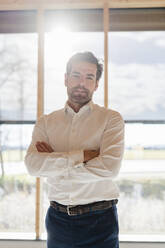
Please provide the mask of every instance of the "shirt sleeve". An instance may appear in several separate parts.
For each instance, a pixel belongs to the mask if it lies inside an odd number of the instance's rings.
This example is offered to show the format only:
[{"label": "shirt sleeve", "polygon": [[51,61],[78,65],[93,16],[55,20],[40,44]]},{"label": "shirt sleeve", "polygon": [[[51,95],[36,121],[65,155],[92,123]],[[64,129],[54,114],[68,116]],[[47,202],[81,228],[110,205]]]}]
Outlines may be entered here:
[{"label": "shirt sleeve", "polygon": [[55,152],[49,153],[45,152],[38,152],[36,147],[35,145],[37,141],[43,141],[49,144],[49,140],[46,132],[45,125],[44,116],[42,116],[37,122],[34,128],[32,136],[32,140],[25,157],[25,164],[29,173],[33,176],[37,176],[38,177],[42,176],[49,177],[57,177],[63,175],[63,176],[67,175],[68,171],[68,168],[80,163],[84,162],[84,157],[83,150],[79,150],[67,152]]},{"label": "shirt sleeve", "polygon": [[124,151],[124,121],[122,117],[118,112],[114,111],[113,110],[112,115],[107,123],[105,130],[104,130],[100,146],[100,154],[97,158],[92,159],[85,163],[82,163],[72,167],[71,171],[72,179],[77,182],[81,183],[83,182],[87,182],[105,180],[111,180],[115,178],[118,174],[120,169]]}]

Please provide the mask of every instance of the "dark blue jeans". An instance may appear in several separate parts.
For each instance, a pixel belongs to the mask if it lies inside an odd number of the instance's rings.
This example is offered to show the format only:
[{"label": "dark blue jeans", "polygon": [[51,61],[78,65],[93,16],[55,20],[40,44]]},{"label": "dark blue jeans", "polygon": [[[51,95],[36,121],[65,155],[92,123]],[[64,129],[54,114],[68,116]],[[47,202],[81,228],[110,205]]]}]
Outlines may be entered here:
[{"label": "dark blue jeans", "polygon": [[119,248],[118,234],[119,230],[118,223],[118,218],[116,205],[114,205],[110,208],[105,210],[98,210],[83,214],[80,215],[70,216],[66,213],[60,212],[56,210],[50,206],[47,212],[46,219],[46,227],[48,236],[47,241],[47,247],[50,248]]}]

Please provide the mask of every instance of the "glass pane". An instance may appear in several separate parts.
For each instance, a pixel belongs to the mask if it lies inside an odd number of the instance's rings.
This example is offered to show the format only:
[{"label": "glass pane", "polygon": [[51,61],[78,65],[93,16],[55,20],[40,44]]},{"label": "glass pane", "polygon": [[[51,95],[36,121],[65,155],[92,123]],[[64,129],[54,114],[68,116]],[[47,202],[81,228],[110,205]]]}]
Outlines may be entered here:
[{"label": "glass pane", "polygon": [[0,166],[1,171],[0,180],[0,233],[9,232],[15,232],[30,233],[35,232],[35,178],[31,177],[28,175],[23,161],[26,150],[30,142],[33,125],[11,125],[5,124],[0,126]]},{"label": "glass pane", "polygon": [[[122,165],[121,172],[117,181],[119,185],[121,194],[119,204],[120,234],[164,234],[165,230],[165,226],[164,222],[165,216],[165,207],[164,203],[165,191],[165,149],[164,140],[165,124],[143,124],[133,123],[131,124],[126,124],[126,129],[125,140],[126,146],[124,160]],[[164,95],[165,91],[164,78],[165,74],[164,69],[165,59],[163,55],[165,51],[164,40],[165,42],[165,32],[116,32],[109,34],[110,50],[110,60],[109,67],[110,81],[109,85],[110,91],[110,104],[111,108],[118,110],[126,120],[165,120],[164,109]]]},{"label": "glass pane", "polygon": [[[0,142],[0,207],[0,232],[3,239],[3,233],[11,232],[28,233],[35,233],[35,179],[29,176],[25,168],[24,162],[23,162],[26,150],[31,140],[31,137],[33,125],[17,124],[17,120],[21,121],[36,120],[37,72],[37,35],[28,33],[29,34],[0,34],[0,52],[1,56],[0,65]],[[7,120],[13,124],[2,124]]]},{"label": "glass pane", "polygon": [[[104,55],[103,46],[103,33],[94,33],[86,32],[88,33],[83,32],[79,33],[69,32],[66,30],[60,29],[55,32],[46,33],[45,38],[45,114],[50,112],[64,107],[65,103],[67,99],[66,89],[64,85],[64,76],[67,62],[70,57],[77,52],[92,51],[99,59],[103,59]],[[93,100],[98,104],[104,106],[104,85],[103,81],[104,75],[102,76],[98,90],[95,92]]]},{"label": "glass pane", "polygon": [[120,111],[126,120],[165,120],[164,110],[165,106],[164,96],[165,94],[165,83],[164,85],[165,71],[164,69],[165,65],[165,32],[114,32],[109,34],[110,49],[109,54],[110,61],[109,66],[110,82],[109,80],[110,107]]},{"label": "glass pane", "polygon": [[122,165],[120,176],[117,181],[120,188],[119,212],[120,222],[120,234],[160,234],[164,235],[165,229],[165,207],[164,203],[165,195],[165,148],[164,141],[161,134],[164,133],[165,125],[133,124],[126,124],[126,142],[125,159]]},{"label": "glass pane", "polygon": [[36,120],[36,115],[37,77],[37,69],[37,34],[0,34],[0,54],[1,58],[0,63],[0,120]]}]

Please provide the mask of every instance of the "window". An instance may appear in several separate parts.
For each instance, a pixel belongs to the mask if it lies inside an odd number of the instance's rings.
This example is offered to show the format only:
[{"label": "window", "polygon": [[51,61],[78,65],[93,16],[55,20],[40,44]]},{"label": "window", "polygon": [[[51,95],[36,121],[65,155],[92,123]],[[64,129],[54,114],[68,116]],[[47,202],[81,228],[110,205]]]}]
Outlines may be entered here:
[{"label": "window", "polygon": [[120,230],[120,234],[164,234],[165,228],[164,222],[165,216],[165,208],[164,204],[165,190],[165,145],[164,141],[165,121],[164,110],[165,106],[163,101],[165,92],[164,79],[165,74],[164,70],[165,60],[164,58],[165,48],[164,44],[165,40],[165,32],[116,32],[114,33],[109,33],[109,38],[111,42],[110,51],[110,62],[109,66],[110,80],[109,86],[110,90],[110,104],[111,108],[117,109],[124,117],[126,121],[126,134],[125,140],[126,144],[125,157],[118,182],[121,193],[119,204]]},{"label": "window", "polygon": [[[164,8],[158,9],[110,9],[109,58],[109,107],[118,110],[123,116],[126,122],[126,146],[125,157],[119,178],[117,180],[121,193],[119,204],[120,233],[129,235],[128,240],[132,234],[164,234],[165,229],[164,222],[165,217],[164,200],[165,196],[164,171],[165,152],[164,139],[165,120],[164,113],[164,95],[165,91],[164,82],[164,63],[165,19]],[[22,11],[0,11],[0,112],[0,162],[1,167],[0,190],[0,232],[18,232],[20,237],[20,233],[35,233],[35,193],[36,189],[35,178],[28,176],[23,161],[26,149],[30,142],[32,130],[37,114],[37,102],[42,105],[44,99],[37,99],[37,16],[36,11]],[[46,114],[63,107],[66,100],[66,90],[64,86],[64,80],[65,66],[69,56],[78,51],[91,50],[100,58],[104,57],[103,9],[81,9],[49,10],[45,9],[43,14],[45,30],[45,58],[44,62],[45,70],[45,82],[44,93],[45,99],[44,110]],[[94,101],[103,106],[104,98],[104,74],[100,83],[100,88],[95,95]],[[47,185],[44,183],[44,202],[43,200],[44,215],[48,207],[47,192]],[[39,28],[43,24],[39,22]]]},{"label": "window", "polygon": [[[25,151],[30,141],[33,125],[7,124],[2,124],[0,127],[0,133],[1,139],[0,141],[1,149],[0,153],[1,157],[1,167],[0,190],[0,197],[1,201],[0,208],[0,232],[3,233],[9,232],[20,233],[33,233],[35,229],[35,179],[28,175],[23,162]],[[21,234],[18,235],[21,237]]]},{"label": "window", "polygon": [[36,34],[29,33],[25,34],[20,33],[14,34],[9,34],[0,34],[0,52],[1,56],[0,67],[0,144],[0,197],[0,232],[3,233],[9,232],[30,233],[35,233],[35,178],[33,178],[28,175],[23,161],[24,159],[25,152],[30,142],[34,120],[36,119],[36,85],[36,55],[37,48],[36,44],[37,38]]}]

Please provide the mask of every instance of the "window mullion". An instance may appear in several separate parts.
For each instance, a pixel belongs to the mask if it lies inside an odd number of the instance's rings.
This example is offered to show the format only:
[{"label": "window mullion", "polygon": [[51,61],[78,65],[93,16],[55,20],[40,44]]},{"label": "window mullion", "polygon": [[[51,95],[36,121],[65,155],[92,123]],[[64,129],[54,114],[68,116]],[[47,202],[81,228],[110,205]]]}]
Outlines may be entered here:
[{"label": "window mullion", "polygon": [[[38,81],[37,100],[37,120],[44,112],[44,10],[42,9],[38,9],[37,21],[38,21],[37,25],[38,29]],[[42,218],[42,205],[41,203],[43,199],[42,198],[42,186],[43,184],[42,179],[38,178],[36,180],[36,223],[35,221],[36,227],[35,226],[36,234],[36,239],[39,239],[41,236]]]},{"label": "window mullion", "polygon": [[109,23],[109,12],[108,3],[104,3],[104,105],[107,109],[108,107],[108,39]]}]

